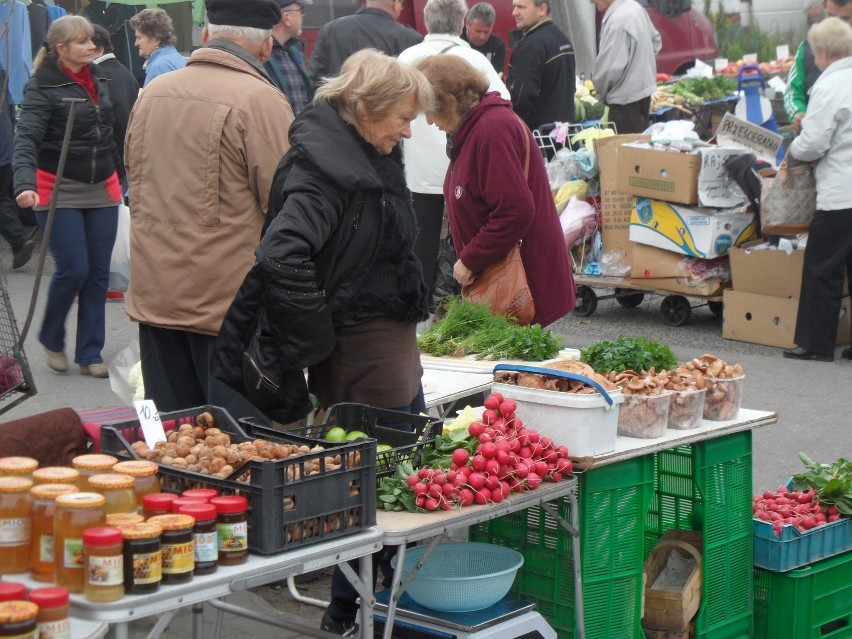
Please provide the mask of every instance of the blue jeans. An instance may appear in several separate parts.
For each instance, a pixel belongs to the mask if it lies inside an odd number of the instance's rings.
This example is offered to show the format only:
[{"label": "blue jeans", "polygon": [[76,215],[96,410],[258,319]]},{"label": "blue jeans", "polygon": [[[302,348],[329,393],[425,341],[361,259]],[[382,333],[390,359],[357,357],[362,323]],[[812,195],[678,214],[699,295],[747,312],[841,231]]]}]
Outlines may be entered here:
[{"label": "blue jeans", "polygon": [[[55,260],[55,270],[50,283],[44,317],[38,338],[41,344],[51,351],[61,352],[65,350],[65,322],[77,295],[78,297],[77,330],[74,361],[83,366],[103,362],[101,352],[105,342],[105,309],[111,256],[117,231],[118,206],[88,209],[56,208],[49,248]],[[43,234],[47,219],[47,210],[35,212],[36,219]]]}]

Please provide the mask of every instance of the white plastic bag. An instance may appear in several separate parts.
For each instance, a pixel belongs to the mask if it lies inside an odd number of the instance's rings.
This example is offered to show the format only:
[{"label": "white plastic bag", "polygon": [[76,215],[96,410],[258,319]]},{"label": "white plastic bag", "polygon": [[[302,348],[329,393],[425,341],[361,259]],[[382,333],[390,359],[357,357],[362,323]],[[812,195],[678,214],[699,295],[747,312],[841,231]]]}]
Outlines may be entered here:
[{"label": "white plastic bag", "polygon": [[109,377],[111,389],[127,406],[131,405],[134,399],[144,399],[144,389],[142,381],[139,344],[137,337],[114,358],[109,362]]},{"label": "white plastic bag", "polygon": [[108,288],[114,291],[127,291],[130,279],[130,250],[129,246],[130,236],[130,212],[128,207],[122,203],[118,208],[118,224],[115,242],[112,253],[110,265],[110,272]]}]

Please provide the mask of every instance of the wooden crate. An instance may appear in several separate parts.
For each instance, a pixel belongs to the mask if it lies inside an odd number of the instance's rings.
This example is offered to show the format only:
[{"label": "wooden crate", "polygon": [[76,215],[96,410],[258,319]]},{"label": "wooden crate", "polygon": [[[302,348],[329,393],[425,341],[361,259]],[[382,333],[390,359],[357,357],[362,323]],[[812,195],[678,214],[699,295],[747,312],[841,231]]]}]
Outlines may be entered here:
[{"label": "wooden crate", "polygon": [[[678,638],[685,632],[700,606],[702,594],[702,537],[700,532],[671,529],[665,532],[644,562],[644,609],[642,623],[644,629],[667,631],[674,631]],[[696,565],[689,574],[684,575],[682,582],[668,589],[653,589],[652,587],[664,569],[672,552],[676,552],[685,558],[693,557],[696,561]]]},{"label": "wooden crate", "polygon": [[694,624],[690,623],[686,629],[683,632],[667,630],[655,630],[643,628],[643,631],[646,639],[694,639],[695,635],[694,630]]}]

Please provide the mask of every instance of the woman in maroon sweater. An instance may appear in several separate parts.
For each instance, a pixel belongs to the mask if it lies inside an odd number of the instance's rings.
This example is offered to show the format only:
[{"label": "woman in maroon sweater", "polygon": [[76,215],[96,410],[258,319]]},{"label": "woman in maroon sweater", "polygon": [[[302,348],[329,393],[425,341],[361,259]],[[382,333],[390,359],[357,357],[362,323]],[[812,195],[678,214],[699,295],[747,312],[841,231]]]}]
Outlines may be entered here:
[{"label": "woman in maroon sweater", "polygon": [[534,322],[546,327],[574,309],[576,291],[560,224],[542,158],[529,130],[513,111],[510,103],[495,93],[486,93],[488,84],[484,77],[466,61],[455,56],[430,56],[416,64],[433,85],[438,99],[438,108],[426,117],[447,134],[450,164],[444,183],[444,193],[449,215],[450,230],[458,256],[453,275],[462,285],[471,284],[478,273],[503,257],[520,241],[522,258],[535,306]]}]

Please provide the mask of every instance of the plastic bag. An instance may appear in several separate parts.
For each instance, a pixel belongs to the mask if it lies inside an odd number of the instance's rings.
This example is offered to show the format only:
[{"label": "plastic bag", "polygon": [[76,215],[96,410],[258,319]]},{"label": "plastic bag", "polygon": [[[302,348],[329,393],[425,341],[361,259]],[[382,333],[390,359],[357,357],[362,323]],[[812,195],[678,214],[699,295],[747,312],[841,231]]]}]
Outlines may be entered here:
[{"label": "plastic bag", "polygon": [[597,229],[597,213],[594,207],[588,203],[572,196],[569,200],[565,209],[560,216],[560,221],[566,248],[569,252],[575,246],[586,241],[592,237]]},{"label": "plastic bag", "polygon": [[572,151],[566,147],[558,151],[546,164],[546,169],[551,190],[557,190],[565,183],[578,178],[581,174],[581,169]]},{"label": "plastic bag", "polygon": [[118,208],[118,224],[115,242],[111,256],[109,282],[108,286],[109,290],[120,291],[127,291],[130,279],[130,250],[129,246],[130,236],[130,212],[128,207],[122,203]]},{"label": "plastic bag", "polygon": [[140,354],[138,338],[134,338],[129,345],[122,350],[109,364],[109,377],[111,389],[126,405],[131,405],[134,400],[144,399],[144,388],[142,380]]}]

